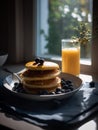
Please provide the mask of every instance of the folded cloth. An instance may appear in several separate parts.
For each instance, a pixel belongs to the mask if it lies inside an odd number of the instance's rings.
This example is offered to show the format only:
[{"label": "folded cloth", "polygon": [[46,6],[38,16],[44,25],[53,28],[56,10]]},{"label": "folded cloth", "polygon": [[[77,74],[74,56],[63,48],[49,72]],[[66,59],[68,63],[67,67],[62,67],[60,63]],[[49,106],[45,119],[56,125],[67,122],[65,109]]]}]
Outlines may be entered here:
[{"label": "folded cloth", "polygon": [[71,97],[67,99],[64,99],[60,101],[56,100],[46,101],[37,101],[25,99],[25,100],[22,98],[12,94],[3,89],[3,86],[1,86],[0,91],[2,91],[0,94],[0,111],[4,112],[17,117],[28,122],[36,125],[48,130],[57,129],[69,129],[73,128],[72,126],[78,127],[87,121],[91,119],[90,117],[96,116],[95,115],[98,110],[98,83],[95,83],[95,87],[90,87],[89,83],[85,82],[87,83],[84,83],[80,90]]}]

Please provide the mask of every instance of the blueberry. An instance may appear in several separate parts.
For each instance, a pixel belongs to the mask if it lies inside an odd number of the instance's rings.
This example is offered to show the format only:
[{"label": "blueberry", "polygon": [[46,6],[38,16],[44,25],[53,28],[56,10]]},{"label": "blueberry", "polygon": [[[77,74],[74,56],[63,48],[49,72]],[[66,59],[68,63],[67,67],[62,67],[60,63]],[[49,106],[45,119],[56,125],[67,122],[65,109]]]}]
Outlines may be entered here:
[{"label": "blueberry", "polygon": [[92,80],[89,84],[91,88],[94,87],[95,87],[95,82],[93,81]]},{"label": "blueberry", "polygon": [[73,81],[67,80],[66,79],[66,84],[71,84],[72,82]]},{"label": "blueberry", "polygon": [[23,86],[22,83],[18,83],[16,82],[15,81],[14,86],[12,89],[13,91],[20,92],[24,92],[24,90],[22,86]]},{"label": "blueberry", "polygon": [[39,57],[35,59],[35,63],[37,64],[40,63],[40,58]]},{"label": "blueberry", "polygon": [[67,83],[63,80],[61,80],[61,86],[65,85]]},{"label": "blueberry", "polygon": [[66,84],[68,85],[72,84],[72,81],[68,80],[66,80],[62,78],[61,80],[61,84],[62,86]]},{"label": "blueberry", "polygon": [[61,80],[61,87],[63,87],[66,83]]},{"label": "blueberry", "polygon": [[63,89],[67,90],[68,88],[68,92],[70,89],[70,91],[74,90],[74,86],[72,81],[70,80],[66,80],[62,78],[61,80],[61,84],[62,88]]},{"label": "blueberry", "polygon": [[44,61],[44,59],[42,58],[38,58],[40,57],[36,58],[34,64],[32,65],[36,65],[37,63],[38,66],[43,65]]},{"label": "blueberry", "polygon": [[18,86],[18,84],[20,83],[16,82],[15,81],[14,86]]},{"label": "blueberry", "polygon": [[61,87],[64,89],[68,89],[69,87],[69,85],[67,84],[65,84]]},{"label": "blueberry", "polygon": [[74,87],[70,85],[69,88],[72,92],[74,89]]},{"label": "blueberry", "polygon": [[56,88],[55,94],[56,93],[57,94],[61,94],[62,92],[61,93],[61,88]]},{"label": "blueberry", "polygon": [[44,59],[40,59],[39,64],[39,65],[43,65],[44,61]]},{"label": "blueberry", "polygon": [[57,87],[59,88],[56,88],[56,91],[61,91],[61,88]]},{"label": "blueberry", "polygon": [[16,91],[18,88],[18,84],[20,83],[15,82],[14,85],[15,86],[11,89],[14,91]]}]

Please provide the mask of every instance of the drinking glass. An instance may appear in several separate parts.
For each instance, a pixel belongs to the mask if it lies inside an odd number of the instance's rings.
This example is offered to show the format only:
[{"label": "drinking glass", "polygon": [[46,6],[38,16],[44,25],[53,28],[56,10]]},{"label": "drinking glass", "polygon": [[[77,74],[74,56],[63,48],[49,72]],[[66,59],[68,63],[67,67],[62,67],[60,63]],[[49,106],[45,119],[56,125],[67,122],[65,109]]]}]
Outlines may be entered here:
[{"label": "drinking glass", "polygon": [[80,47],[78,43],[78,45],[74,45],[76,44],[71,40],[62,39],[61,41],[62,45],[62,72],[68,73],[71,74],[78,76],[80,73]]}]

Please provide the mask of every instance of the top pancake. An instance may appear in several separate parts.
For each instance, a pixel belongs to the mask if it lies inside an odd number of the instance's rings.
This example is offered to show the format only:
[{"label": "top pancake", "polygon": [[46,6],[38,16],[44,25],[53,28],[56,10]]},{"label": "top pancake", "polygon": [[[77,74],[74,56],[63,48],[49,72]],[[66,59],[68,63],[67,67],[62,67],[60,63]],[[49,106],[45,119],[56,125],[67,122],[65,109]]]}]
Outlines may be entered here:
[{"label": "top pancake", "polygon": [[59,65],[58,64],[53,62],[47,61],[44,62],[43,65],[41,65],[35,64],[35,61],[32,61],[27,63],[26,62],[25,67],[31,70],[48,70],[59,69]]}]

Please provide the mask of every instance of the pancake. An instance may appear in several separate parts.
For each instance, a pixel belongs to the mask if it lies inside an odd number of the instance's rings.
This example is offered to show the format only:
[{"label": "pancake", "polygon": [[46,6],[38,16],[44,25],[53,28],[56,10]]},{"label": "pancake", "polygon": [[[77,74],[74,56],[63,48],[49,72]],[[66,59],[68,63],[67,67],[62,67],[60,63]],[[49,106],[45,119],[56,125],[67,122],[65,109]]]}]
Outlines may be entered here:
[{"label": "pancake", "polygon": [[54,78],[60,74],[60,70],[56,69],[52,70],[27,70],[24,72],[23,72],[21,76],[22,76],[23,80],[31,80],[29,81],[34,80],[45,80]]},{"label": "pancake", "polygon": [[26,65],[26,69],[27,68],[30,70],[50,70],[59,69],[59,65],[58,64],[53,62],[47,61],[44,62],[43,65],[41,65],[35,64],[35,61],[31,61],[31,62],[26,63],[25,67]]},{"label": "pancake", "polygon": [[26,80],[26,82],[24,79],[23,84],[29,88],[47,88],[45,89],[49,88],[53,88],[54,86],[58,86],[59,83],[60,85],[61,79],[58,77],[55,78],[46,80],[40,80],[38,81],[34,80],[30,81]]}]

